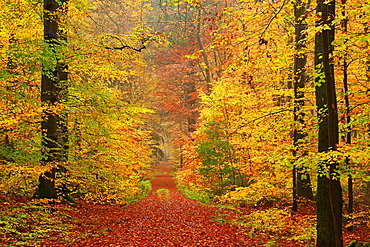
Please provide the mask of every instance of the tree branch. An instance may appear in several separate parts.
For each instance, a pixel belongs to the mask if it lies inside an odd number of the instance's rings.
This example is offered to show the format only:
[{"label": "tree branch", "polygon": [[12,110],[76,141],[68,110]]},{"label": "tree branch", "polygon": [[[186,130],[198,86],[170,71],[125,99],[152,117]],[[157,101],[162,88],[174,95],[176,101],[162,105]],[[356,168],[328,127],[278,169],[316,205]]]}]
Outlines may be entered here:
[{"label": "tree branch", "polygon": [[267,25],[264,30],[260,36],[259,44],[261,45],[263,44],[267,44],[267,41],[264,40],[263,37],[265,33],[268,29],[270,26],[272,22],[282,10],[285,5],[288,1],[289,0],[285,0],[280,7],[275,13],[274,15],[269,21]]},{"label": "tree branch", "polygon": [[[137,52],[141,52],[144,49],[146,49],[145,42],[149,40],[149,38],[144,38],[140,39],[142,46],[143,47],[137,48],[127,45],[125,45],[122,41],[122,40],[117,37],[113,35],[108,35],[104,37],[108,37],[116,40],[120,43],[119,46],[112,46],[110,47],[105,45],[104,48],[107,49],[122,50],[127,48],[133,50]],[[102,40],[99,42],[103,45],[104,45]]]},{"label": "tree branch", "polygon": [[[272,115],[278,114],[286,111],[293,111],[290,109],[282,109],[282,110],[274,112],[269,113],[264,115],[260,117],[258,117],[243,124],[238,127],[239,129],[248,125],[261,119],[268,117]],[[235,129],[235,131],[230,134],[234,134],[236,131]]]}]

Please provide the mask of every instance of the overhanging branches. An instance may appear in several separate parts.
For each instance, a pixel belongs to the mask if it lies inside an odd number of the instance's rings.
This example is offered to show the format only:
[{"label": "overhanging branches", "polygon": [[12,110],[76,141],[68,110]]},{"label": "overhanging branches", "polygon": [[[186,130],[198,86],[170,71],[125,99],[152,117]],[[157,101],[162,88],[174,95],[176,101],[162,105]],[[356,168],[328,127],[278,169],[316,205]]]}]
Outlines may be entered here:
[{"label": "overhanging branches", "polygon": [[123,50],[127,48],[133,50],[137,52],[141,52],[144,49],[146,49],[146,42],[150,40],[149,36],[138,39],[139,42],[140,40],[141,47],[137,48],[134,47],[126,44],[118,37],[114,35],[105,35],[101,38],[100,43],[105,49]]}]

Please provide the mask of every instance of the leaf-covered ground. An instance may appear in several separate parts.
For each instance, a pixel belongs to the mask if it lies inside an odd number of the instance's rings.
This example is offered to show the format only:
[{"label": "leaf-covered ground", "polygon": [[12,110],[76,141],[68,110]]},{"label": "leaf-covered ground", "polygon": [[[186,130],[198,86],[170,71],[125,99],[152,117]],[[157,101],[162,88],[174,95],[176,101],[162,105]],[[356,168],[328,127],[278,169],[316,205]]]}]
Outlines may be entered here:
[{"label": "leaf-covered ground", "polygon": [[[127,206],[90,204],[81,201],[76,207],[59,204],[51,205],[27,198],[21,198],[1,199],[0,235],[0,246],[103,246],[119,246],[128,247],[133,246],[152,247],[189,246],[193,247],[200,246],[230,247],[237,246],[282,246],[286,247],[307,246],[314,243],[314,236],[305,240],[304,228],[301,219],[309,219],[310,227],[314,227],[314,203],[300,206],[300,212],[296,213],[289,212],[290,205],[265,205],[256,207],[250,206],[234,210],[203,205],[196,201],[186,198],[178,192],[171,174],[172,168],[169,164],[162,162],[156,169],[156,177],[152,182],[152,191],[149,196]],[[358,218],[354,232],[344,231],[344,238],[346,245],[352,240],[363,242],[370,240],[369,217],[367,213]],[[268,222],[260,212],[271,210],[272,207],[286,211],[288,215],[278,216],[275,212]],[[244,216],[254,214],[258,215],[252,223],[249,219],[240,223]],[[9,216],[11,211],[16,211],[16,217]],[[239,220],[238,227],[230,223]],[[295,239],[299,236],[300,240]]]},{"label": "leaf-covered ground", "polygon": [[[195,201],[182,196],[176,189],[175,183],[171,176],[171,167],[166,163],[162,163],[158,168],[158,174],[152,182],[152,193],[147,197],[135,203],[125,206],[111,206],[83,204],[79,206],[79,210],[74,210],[68,213],[77,224],[76,233],[80,232],[76,239],[75,243],[68,242],[74,246],[163,246],[257,246],[252,240],[242,234],[238,234],[238,230],[226,223],[226,219],[222,219],[220,215],[224,215],[221,209],[202,205]],[[58,244],[48,243],[51,246],[61,246]],[[85,236],[81,239],[81,232]]]}]

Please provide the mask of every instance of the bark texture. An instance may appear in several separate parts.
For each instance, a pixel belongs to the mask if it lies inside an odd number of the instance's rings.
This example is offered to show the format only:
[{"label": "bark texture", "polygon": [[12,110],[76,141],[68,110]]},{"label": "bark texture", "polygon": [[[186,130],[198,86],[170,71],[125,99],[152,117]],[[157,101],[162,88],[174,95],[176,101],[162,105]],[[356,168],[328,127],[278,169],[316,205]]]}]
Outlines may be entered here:
[{"label": "bark texture", "polygon": [[[307,81],[306,66],[307,60],[307,56],[304,50],[306,47],[306,36],[305,32],[307,28],[307,24],[305,22],[305,18],[309,2],[297,0],[294,7],[295,25],[295,35],[296,53],[294,59],[294,86],[293,84],[294,92],[294,120],[297,126],[294,130],[293,137],[294,149],[293,154],[296,158],[297,156],[300,141],[306,137],[306,134],[301,130],[304,125],[304,114],[302,110],[304,106],[304,92],[303,90]],[[297,211],[297,201],[299,197],[313,200],[313,194],[309,174],[304,172],[303,168],[295,167],[293,169],[293,210]]]},{"label": "bark texture", "polygon": [[[318,0],[316,12],[321,14],[321,19],[316,25],[324,28],[316,34],[315,49],[315,63],[317,71],[321,72],[321,75],[316,78],[316,103],[318,108],[319,126],[319,135],[318,152],[324,152],[335,151],[338,141],[338,124],[337,103],[335,90],[334,67],[329,60],[333,50],[332,42],[334,41],[334,26],[332,22],[335,16],[335,1],[326,2]],[[337,171],[338,164],[332,161],[328,160],[319,165],[317,196],[317,247],[343,247],[342,234],[342,195],[340,181]]]},{"label": "bark texture", "polygon": [[63,11],[67,0],[58,1],[56,0],[44,0],[44,40],[48,50],[55,58],[57,64],[51,65],[44,64],[41,86],[41,100],[46,109],[44,112],[44,119],[41,124],[42,134],[43,159],[42,161],[48,170],[39,177],[38,196],[41,198],[56,198],[57,196],[55,185],[56,173],[57,169],[61,167],[63,162],[66,160],[67,126],[66,116],[51,109],[57,107],[64,100],[66,92],[66,82],[68,78],[66,65],[60,59],[59,53],[61,48],[64,44],[65,38],[61,32],[59,26],[60,19],[59,16]]}]

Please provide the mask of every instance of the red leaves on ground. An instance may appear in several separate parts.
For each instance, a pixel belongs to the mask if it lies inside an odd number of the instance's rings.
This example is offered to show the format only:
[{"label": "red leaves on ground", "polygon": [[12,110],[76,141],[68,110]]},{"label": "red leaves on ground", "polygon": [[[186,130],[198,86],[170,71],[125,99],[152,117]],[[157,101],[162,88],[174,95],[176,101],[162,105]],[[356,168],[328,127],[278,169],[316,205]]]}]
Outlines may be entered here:
[{"label": "red leaves on ground", "polygon": [[[80,236],[75,237],[79,239],[71,246],[143,246],[147,247],[154,246],[240,246],[258,246],[238,232],[237,228],[233,227],[226,223],[221,224],[216,220],[223,209],[218,209],[201,205],[196,201],[186,198],[179,193],[176,189],[174,181],[170,174],[172,168],[163,162],[158,168],[160,174],[152,182],[153,188],[152,192],[148,197],[141,200],[128,206],[121,206],[113,205],[108,206],[87,204],[80,205],[78,210],[74,210],[67,213],[73,217],[74,224],[78,223],[76,230],[84,233],[84,237]],[[48,246],[63,246],[51,242]]]},{"label": "red leaves on ground", "polygon": [[[16,241],[24,246],[103,246],[119,246],[130,247],[141,246],[145,247],[190,246],[228,247],[239,246],[263,246],[271,240],[264,234],[254,233],[251,240],[248,233],[250,229],[239,229],[228,224],[230,218],[241,219],[255,211],[267,210],[272,207],[284,209],[290,205],[266,204],[259,206],[248,206],[240,208],[236,211],[204,206],[193,200],[187,199],[176,190],[175,184],[170,174],[172,169],[167,163],[163,163],[157,168],[159,173],[152,182],[153,188],[152,192],[148,197],[127,206],[117,205],[103,205],[80,203],[77,208],[67,206],[63,204],[45,204],[42,208],[42,202],[28,198],[18,197],[0,198],[5,210],[14,210],[11,205],[16,204],[20,212],[39,215],[41,209],[45,212],[42,219],[35,220],[27,216],[27,221],[19,221],[16,229],[21,233],[25,231],[36,234],[36,230],[51,228],[44,239],[43,243],[27,244],[27,240],[18,238],[10,233],[4,235],[0,239],[0,245]],[[355,232],[344,231],[344,241],[346,245],[353,240],[364,242],[369,240],[368,214],[362,216],[355,225]],[[292,218],[299,218],[315,214],[315,203],[300,205],[299,212],[292,214]],[[274,238],[279,240],[275,242],[278,246],[294,247],[306,245],[284,238],[284,232],[276,232]],[[49,216],[62,220],[64,226],[69,225],[68,229],[62,230],[58,222],[49,222],[45,225],[42,221],[54,221]],[[0,227],[8,227],[8,221],[0,223]],[[369,211],[362,208],[363,212]],[[24,208],[28,202],[28,207]]]}]

